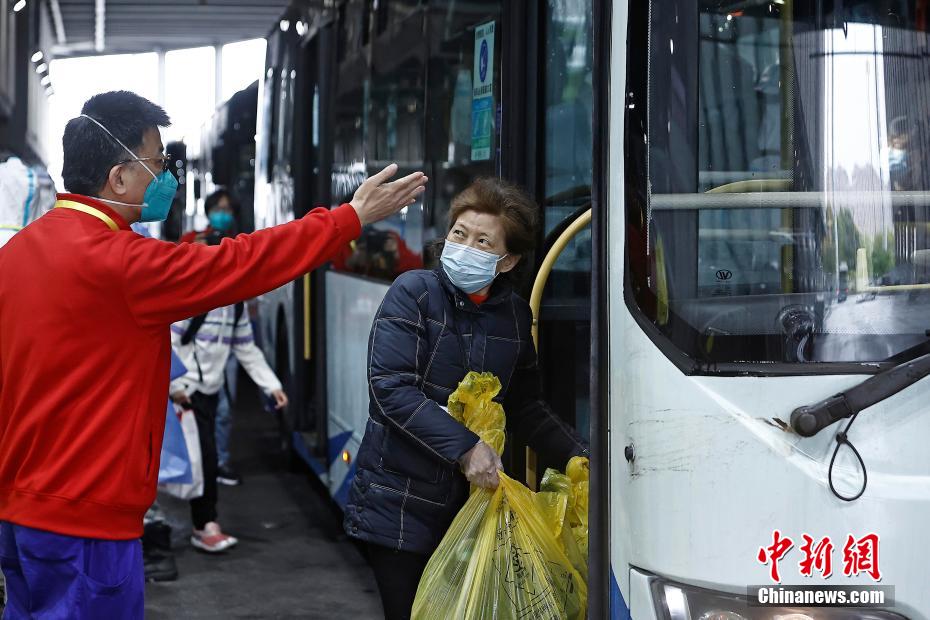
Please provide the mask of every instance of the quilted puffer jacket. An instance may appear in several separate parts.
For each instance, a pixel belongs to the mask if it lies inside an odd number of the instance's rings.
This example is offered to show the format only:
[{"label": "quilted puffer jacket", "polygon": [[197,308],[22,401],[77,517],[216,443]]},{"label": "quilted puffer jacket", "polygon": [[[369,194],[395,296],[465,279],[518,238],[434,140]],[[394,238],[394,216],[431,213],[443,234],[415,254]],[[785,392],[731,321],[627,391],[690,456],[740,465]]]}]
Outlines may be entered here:
[{"label": "quilted puffer jacket", "polygon": [[489,371],[501,379],[502,389],[496,399],[504,406],[508,429],[540,453],[564,463],[573,455],[586,454],[585,444],[543,403],[535,349],[530,333],[531,317],[530,307],[499,277],[486,301],[479,306],[449,281],[442,269],[406,272],[393,283],[378,311],[370,333],[368,357],[369,417],[346,507],[345,526],[348,535],[375,544],[406,551],[432,553],[467,498],[468,486],[457,460],[477,443],[478,437],[455,420],[442,408],[468,370]]}]

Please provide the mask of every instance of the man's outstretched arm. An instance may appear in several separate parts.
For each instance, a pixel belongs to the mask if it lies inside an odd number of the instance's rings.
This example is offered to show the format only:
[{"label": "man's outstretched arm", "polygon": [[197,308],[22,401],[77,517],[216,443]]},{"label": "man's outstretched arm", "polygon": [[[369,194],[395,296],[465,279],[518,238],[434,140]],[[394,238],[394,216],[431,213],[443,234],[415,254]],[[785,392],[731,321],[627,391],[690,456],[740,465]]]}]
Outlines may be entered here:
[{"label": "man's outstretched arm", "polygon": [[135,237],[123,247],[122,254],[112,258],[119,261],[118,269],[123,275],[124,296],[131,311],[141,325],[161,326],[265,293],[295,279],[329,261],[346,243],[358,237],[362,226],[385,218],[414,202],[424,190],[427,178],[419,171],[396,181],[387,182],[398,168],[393,164],[362,183],[351,202],[332,210],[315,209],[299,220],[223,241],[218,247],[195,244],[176,244]]}]

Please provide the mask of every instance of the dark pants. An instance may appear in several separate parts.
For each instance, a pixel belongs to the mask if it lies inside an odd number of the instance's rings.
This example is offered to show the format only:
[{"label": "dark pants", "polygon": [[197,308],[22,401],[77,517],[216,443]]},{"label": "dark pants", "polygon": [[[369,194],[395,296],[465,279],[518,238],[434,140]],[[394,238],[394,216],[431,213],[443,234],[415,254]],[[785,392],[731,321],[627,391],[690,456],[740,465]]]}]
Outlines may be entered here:
[{"label": "dark pants", "polygon": [[384,610],[385,620],[409,620],[418,585],[430,555],[401,551],[378,545],[368,544],[369,560],[374,572]]},{"label": "dark pants", "polygon": [[7,599],[2,619],[11,620],[23,618],[64,619],[82,619],[113,618],[142,619],[144,611],[144,582],[141,544],[139,540],[115,541],[72,537],[0,521],[0,566],[4,575]]},{"label": "dark pants", "polygon": [[215,437],[216,416],[218,403],[218,394],[208,395],[196,392],[190,397],[195,415],[201,452],[204,483],[203,490],[203,495],[190,501],[194,529],[202,530],[207,523],[217,520],[217,474],[218,464]]}]

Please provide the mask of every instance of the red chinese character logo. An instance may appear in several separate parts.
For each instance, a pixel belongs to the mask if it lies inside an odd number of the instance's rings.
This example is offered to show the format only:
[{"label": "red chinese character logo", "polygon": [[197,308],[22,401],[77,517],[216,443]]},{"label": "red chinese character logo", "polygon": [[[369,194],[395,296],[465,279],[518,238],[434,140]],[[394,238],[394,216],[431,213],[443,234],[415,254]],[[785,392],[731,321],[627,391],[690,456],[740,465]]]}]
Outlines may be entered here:
[{"label": "red chinese character logo", "polygon": [[879,567],[879,538],[878,534],[870,533],[856,541],[853,536],[849,535],[843,551],[844,563],[843,573],[847,576],[856,576],[863,572],[869,574],[876,582],[882,578]]},{"label": "red chinese character logo", "polygon": [[815,568],[820,572],[823,578],[829,578],[832,574],[832,556],[833,546],[829,536],[822,539],[814,546],[814,539],[807,534],[803,534],[803,538],[805,542],[800,548],[805,558],[799,563],[801,575],[811,577]]},{"label": "red chinese character logo", "polygon": [[773,542],[772,546],[760,548],[757,557],[758,561],[763,564],[771,563],[770,575],[773,582],[780,583],[780,577],[778,571],[778,561],[793,547],[794,543],[790,538],[782,537],[779,530],[773,531]]}]

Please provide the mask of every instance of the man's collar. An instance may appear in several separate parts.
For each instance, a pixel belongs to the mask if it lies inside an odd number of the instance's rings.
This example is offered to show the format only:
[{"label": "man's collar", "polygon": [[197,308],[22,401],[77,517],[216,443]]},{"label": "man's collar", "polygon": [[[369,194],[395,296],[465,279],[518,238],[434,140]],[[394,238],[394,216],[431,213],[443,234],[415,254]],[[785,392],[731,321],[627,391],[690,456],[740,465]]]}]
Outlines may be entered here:
[{"label": "man's collar", "polygon": [[102,212],[111,218],[121,230],[131,231],[129,224],[113,209],[105,203],[101,201],[91,197],[83,195],[66,193],[60,193],[56,195],[58,200],[64,200],[76,202],[91,207]]}]

